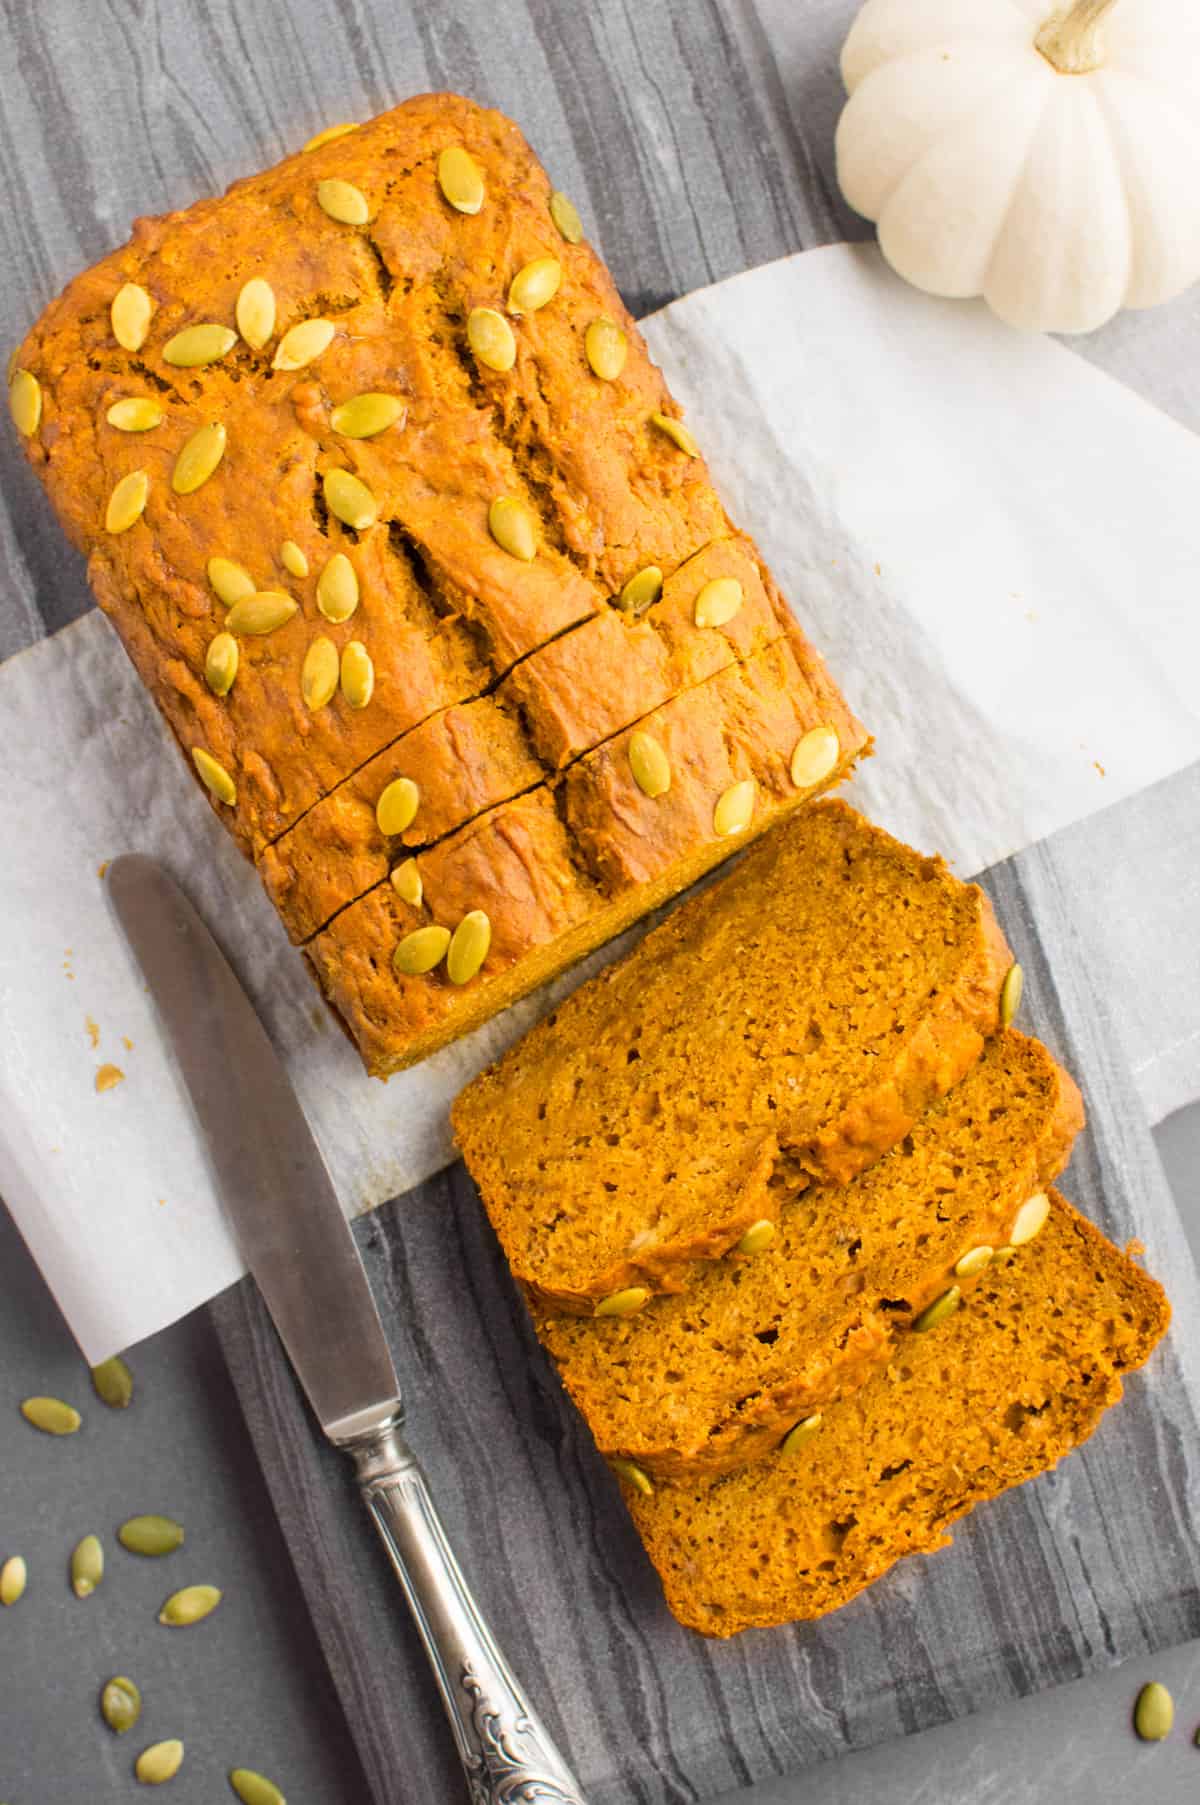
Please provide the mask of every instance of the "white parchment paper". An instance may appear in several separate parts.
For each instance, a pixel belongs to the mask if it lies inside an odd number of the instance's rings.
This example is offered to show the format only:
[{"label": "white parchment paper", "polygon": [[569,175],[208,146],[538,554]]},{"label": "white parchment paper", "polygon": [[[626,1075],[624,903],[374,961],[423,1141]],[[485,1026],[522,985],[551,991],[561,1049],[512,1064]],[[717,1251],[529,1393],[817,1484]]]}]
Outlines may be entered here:
[{"label": "white parchment paper", "polygon": [[[879,746],[853,797],[890,828],[972,872],[1200,758],[1200,440],[1056,343],[1012,334],[979,306],[935,302],[900,285],[870,248],[836,246],[782,261],[685,298],[647,323],[647,338],[689,411],[734,516],[749,528]],[[106,908],[99,867],[121,850],[149,851],[173,869],[223,941],[283,1053],[349,1213],[405,1190],[448,1160],[447,1104],[461,1083],[549,1003],[546,994],[386,1086],[368,1079],[319,999],[250,870],[203,806],[110,629],[94,615],[0,667],[0,921],[0,1187],[88,1357],[94,1361],[165,1324],[239,1276],[199,1142],[143,989]],[[117,1064],[124,1081],[97,1094],[100,1064]]]}]

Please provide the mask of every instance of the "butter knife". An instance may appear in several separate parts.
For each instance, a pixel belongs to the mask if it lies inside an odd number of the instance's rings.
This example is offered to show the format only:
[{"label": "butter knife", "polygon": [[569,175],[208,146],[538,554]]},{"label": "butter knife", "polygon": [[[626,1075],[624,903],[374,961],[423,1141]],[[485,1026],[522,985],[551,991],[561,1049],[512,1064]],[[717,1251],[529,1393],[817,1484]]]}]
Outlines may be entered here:
[{"label": "butter knife", "polygon": [[106,884],[112,907],[151,992],[192,1102],[227,1217],[324,1434],[353,1460],[361,1491],[404,1592],[437,1679],[474,1805],[584,1805],[579,1785],[532,1708],[481,1614],[443,1530],[426,1480],[403,1434],[404,1410],[400,1386],[363,1264],[323,1159],[284,1068],[234,972],[195,909],[163,868],[142,855],[124,855],[111,863]]}]

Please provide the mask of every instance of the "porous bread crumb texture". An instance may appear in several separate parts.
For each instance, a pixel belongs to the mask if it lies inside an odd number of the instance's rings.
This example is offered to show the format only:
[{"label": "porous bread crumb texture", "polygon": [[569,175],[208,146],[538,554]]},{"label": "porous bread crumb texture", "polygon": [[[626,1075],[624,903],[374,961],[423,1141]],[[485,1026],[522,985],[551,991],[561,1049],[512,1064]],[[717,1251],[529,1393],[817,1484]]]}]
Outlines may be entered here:
[{"label": "porous bread crumb texture", "polygon": [[733,1470],[772,1452],[793,1424],[854,1391],[890,1358],[918,1315],[954,1284],[967,1294],[980,1275],[957,1275],[954,1267],[971,1249],[1007,1245],[1019,1206],[1063,1169],[1084,1118],[1077,1087],[1041,1044],[1009,1029],[990,1041],[981,1058],[946,1097],[928,1111],[899,1145],[848,1186],[814,1185],[794,1198],[786,1160],[775,1168],[783,1196],[774,1240],[757,1255],[732,1255],[698,1273],[683,1294],[659,1299],[625,1321],[537,1315],[538,1332],[603,1453],[624,1456],[658,1478]]},{"label": "porous bread crumb texture", "polygon": [[[388,754],[428,792],[412,843],[429,847],[539,784],[557,808],[556,778],[578,758],[690,689],[785,644],[799,667],[801,713],[838,733],[837,766],[772,806],[775,814],[843,776],[868,741],[797,629],[753,545],[730,525],[703,466],[654,421],[679,414],[595,251],[563,240],[549,212],[550,183],[513,124],[455,95],[424,96],[182,212],[137,222],[130,242],[79,278],[47,310],[16,356],[40,386],[38,417],[24,444],[73,540],[88,556],[91,585],[184,749],[216,760],[213,807],[254,858],[293,938],[305,942],[382,880],[407,847],[388,840],[373,817]],[[384,1073],[420,1057],[643,912],[728,850],[687,839],[675,877],[660,871],[615,895],[611,871],[599,875],[606,905],[562,952],[538,941],[522,976],[488,962],[462,999],[386,1009],[373,994],[360,1005],[343,973],[325,985],[372,1069]],[[257,591],[282,591],[297,611],[263,636],[239,636],[236,676],[220,695],[205,680],[206,654],[226,615],[206,572],[214,556],[242,565]],[[259,347],[239,337],[215,361],[181,368],[163,354],[177,332],[198,325],[235,326],[242,287],[252,278],[271,286],[276,331]],[[331,672],[352,646],[366,648],[374,687],[344,684],[314,707],[302,696],[301,671],[318,637]],[[483,176],[484,202],[474,215],[449,206],[438,185],[438,156],[454,144],[468,149]],[[536,312],[506,313],[510,280],[528,262],[549,256],[562,265],[559,291]],[[171,487],[177,458],[194,433],[217,424],[227,437],[217,468],[191,493]],[[355,396],[378,394],[401,402],[394,424],[364,439],[335,430],[334,410]],[[474,353],[467,322],[478,307],[507,317],[516,352],[510,370],[491,368]],[[116,343],[109,311],[129,282],[147,291],[153,306],[144,343],[135,351]],[[585,333],[602,316],[627,336],[628,354],[616,380],[601,381],[587,365]],[[350,560],[359,598],[352,614],[331,620],[318,604],[322,573],[335,554]],[[533,558],[512,556],[488,527],[493,502],[517,502],[533,528]],[[697,626],[694,604],[706,581],[737,576],[743,603],[731,620]],[[124,532],[106,531],[108,497],[135,470],[148,477],[146,508]],[[300,370],[276,366],[281,344],[299,324],[327,321],[329,341]],[[652,564],[664,574],[661,595],[640,618],[613,606],[628,579]],[[330,506],[329,477],[364,483],[375,518],[351,526]],[[149,431],[122,431],[107,418],[114,403],[137,396],[157,402],[164,418]],[[329,215],[319,186],[333,178],[362,194],[363,224]],[[385,920],[377,906],[337,930],[342,938]],[[607,851],[602,819],[584,864],[593,869]],[[341,960],[327,949],[312,960],[322,975]],[[658,804],[664,817],[681,801],[682,786]],[[444,782],[437,759],[463,760]]]},{"label": "porous bread crumb texture", "polygon": [[846,1182],[903,1138],[929,1105],[964,1075],[997,1025],[997,993],[1012,958],[984,894],[864,821],[843,803],[825,802],[807,809],[761,841],[729,875],[675,912],[622,961],[591,980],[462,1093],[453,1110],[455,1134],[516,1277],[546,1307],[589,1314],[597,1300],[630,1284],[666,1291],[687,1283],[693,1262],[723,1255],[753,1221],[777,1215],[781,1188],[771,1183],[778,1147],[787,1146],[790,1181]]},{"label": "porous bread crumb texture", "polygon": [[659,1487],[648,1497],[625,1485],[625,1498],[676,1618],[706,1635],[724,1638],[748,1627],[817,1618],[845,1604],[906,1554],[931,1552],[949,1544],[948,1527],[978,1504],[1049,1469],[1093,1432],[1104,1410],[1122,1396],[1121,1374],[1142,1365],[1168,1327],[1170,1310],[1162,1289],[1054,1193],[1051,1214],[1041,1234],[1005,1264],[991,1267],[963,1307],[935,1330],[906,1338],[891,1365],[829,1411],[819,1430],[795,1450],[717,1480]]}]

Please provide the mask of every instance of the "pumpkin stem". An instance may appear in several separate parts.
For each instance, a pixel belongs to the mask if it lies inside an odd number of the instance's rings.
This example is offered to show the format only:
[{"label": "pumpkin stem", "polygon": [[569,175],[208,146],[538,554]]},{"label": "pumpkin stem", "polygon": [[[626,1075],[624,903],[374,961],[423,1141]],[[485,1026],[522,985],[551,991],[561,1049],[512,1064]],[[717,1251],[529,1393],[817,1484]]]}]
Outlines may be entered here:
[{"label": "pumpkin stem", "polygon": [[1055,14],[1042,25],[1035,39],[1035,47],[1059,73],[1072,75],[1089,73],[1101,67],[1105,59],[1100,37],[1100,25],[1116,0],[1076,0],[1066,11]]}]

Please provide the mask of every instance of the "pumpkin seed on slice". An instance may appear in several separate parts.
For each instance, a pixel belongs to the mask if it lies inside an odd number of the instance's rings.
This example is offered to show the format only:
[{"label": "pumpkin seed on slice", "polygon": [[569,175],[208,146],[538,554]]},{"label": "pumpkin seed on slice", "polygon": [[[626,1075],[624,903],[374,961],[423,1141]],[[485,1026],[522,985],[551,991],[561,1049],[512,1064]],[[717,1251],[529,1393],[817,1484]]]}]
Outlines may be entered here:
[{"label": "pumpkin seed on slice", "polygon": [[503,314],[492,308],[476,307],[468,314],[467,327],[468,342],[478,362],[493,370],[503,373],[512,369],[516,359],[516,340],[511,326]]},{"label": "pumpkin seed on slice", "polygon": [[323,478],[323,493],[327,505],[334,516],[356,531],[364,531],[374,524],[378,515],[378,505],[373,494],[364,482],[349,471],[341,468],[335,468],[326,472]]},{"label": "pumpkin seed on slice", "polygon": [[929,1305],[912,1321],[911,1328],[914,1333],[923,1333],[932,1329],[945,1320],[958,1309],[961,1301],[961,1288],[956,1285],[950,1287]]},{"label": "pumpkin seed on slice", "polygon": [[19,368],[13,374],[9,387],[9,404],[11,416],[17,430],[22,436],[29,437],[37,431],[42,415],[42,390],[37,378],[27,370]]},{"label": "pumpkin seed on slice", "polygon": [[603,317],[591,322],[586,330],[584,344],[586,359],[593,373],[601,380],[610,382],[616,380],[621,374],[627,359],[628,342],[626,333],[610,319]]},{"label": "pumpkin seed on slice", "polygon": [[134,525],[144,512],[149,492],[149,478],[146,470],[135,470],[120,479],[113,489],[107,505],[105,522],[106,530],[112,534],[120,534]]},{"label": "pumpkin seed on slice", "polygon": [[696,458],[700,456],[699,448],[689,430],[677,419],[659,412],[655,412],[650,415],[650,421],[683,452],[690,458]]},{"label": "pumpkin seed on slice", "polygon": [[158,402],[149,397],[125,397],[113,403],[106,412],[106,421],[119,431],[137,433],[153,430],[160,425],[164,417],[164,410]]},{"label": "pumpkin seed on slice", "polygon": [[560,288],[563,267],[557,258],[547,256],[532,260],[519,270],[510,283],[507,302],[509,312],[518,316],[539,310],[552,300]]},{"label": "pumpkin seed on slice", "polygon": [[452,935],[446,957],[447,976],[454,985],[460,986],[468,982],[478,974],[487,956],[490,947],[492,930],[490,919],[485,911],[478,909],[469,912],[459,921]]},{"label": "pumpkin seed on slice", "polygon": [[750,825],[755,807],[757,788],[755,779],[750,778],[731,785],[720,797],[714,809],[713,828],[716,834],[723,837],[735,835],[743,831]]},{"label": "pumpkin seed on slice", "polygon": [[201,1621],[213,1612],[220,1603],[222,1595],[220,1589],[210,1585],[200,1584],[184,1588],[168,1596],[159,1613],[158,1622],[171,1627],[187,1627]]},{"label": "pumpkin seed on slice", "polygon": [[957,1277],[970,1277],[982,1272],[990,1265],[994,1256],[994,1249],[988,1245],[980,1245],[971,1249],[960,1258],[955,1265],[954,1272]]},{"label": "pumpkin seed on slice", "polygon": [[270,1780],[252,1770],[234,1768],[229,1775],[231,1787],[243,1805],[287,1805],[281,1790]]},{"label": "pumpkin seed on slice", "polygon": [[381,832],[388,837],[395,837],[405,832],[412,823],[419,808],[420,792],[418,785],[409,777],[401,776],[388,784],[379,796],[375,811],[377,823]]},{"label": "pumpkin seed on slice", "polygon": [[823,1412],[816,1412],[796,1423],[784,1438],[780,1446],[780,1453],[785,1456],[793,1454],[819,1431],[823,1422]]},{"label": "pumpkin seed on slice", "polygon": [[281,544],[279,555],[280,561],[289,574],[298,579],[304,579],[309,573],[309,561],[301,547],[295,541],[288,539]]},{"label": "pumpkin seed on slice", "polygon": [[777,1230],[774,1221],[765,1218],[757,1221],[748,1228],[736,1244],[737,1251],[747,1255],[754,1255],[762,1251],[774,1240]]},{"label": "pumpkin seed on slice", "polygon": [[248,570],[239,563],[225,557],[215,556],[208,560],[206,570],[209,581],[220,600],[228,607],[256,593],[257,585]]},{"label": "pumpkin seed on slice", "polygon": [[335,642],[326,636],[318,636],[311,642],[304,659],[301,674],[301,697],[309,711],[316,712],[325,707],[338,691],[340,676],[340,656]]},{"label": "pumpkin seed on slice", "polygon": [[91,1595],[101,1583],[104,1571],[104,1556],[102,1544],[95,1534],[83,1537],[71,1553],[70,1572],[72,1588],[76,1596],[82,1599]]},{"label": "pumpkin seed on slice", "polygon": [[344,122],[332,125],[317,132],[301,147],[302,154],[312,151],[327,143],[347,135],[358,129],[358,122]]},{"label": "pumpkin seed on slice", "polygon": [[668,755],[660,742],[645,730],[637,730],[631,736],[628,748],[628,756],[633,777],[639,789],[649,798],[654,799],[669,791],[671,784],[671,769]]},{"label": "pumpkin seed on slice", "polygon": [[1015,961],[1010,967],[1002,984],[999,1001],[999,1018],[1001,1027],[1008,1027],[1014,1019],[1019,1008],[1023,992],[1023,968]]},{"label": "pumpkin seed on slice", "polygon": [[398,974],[408,976],[425,975],[433,971],[445,955],[451,940],[450,930],[437,924],[430,924],[411,932],[401,939],[393,953],[393,965]]},{"label": "pumpkin seed on slice", "polygon": [[90,1369],[91,1383],[96,1394],[109,1408],[126,1409],[132,1401],[134,1386],[132,1374],[126,1362],[120,1356],[114,1356]]},{"label": "pumpkin seed on slice", "polygon": [[82,1419],[78,1411],[63,1401],[53,1397],[43,1396],[33,1396],[24,1400],[20,1407],[22,1414],[31,1425],[42,1432],[58,1436],[72,1434],[80,1428]]},{"label": "pumpkin seed on slice", "polygon": [[138,1757],[133,1768],[137,1779],[141,1784],[157,1785],[169,1781],[178,1773],[184,1757],[184,1745],[180,1739],[169,1739],[149,1746]]},{"label": "pumpkin seed on slice", "polygon": [[489,530],[496,543],[510,555],[522,561],[531,561],[536,557],[537,549],[536,527],[531,513],[521,501],[506,495],[494,499],[490,505],[488,517]]},{"label": "pumpkin seed on slice", "polygon": [[472,156],[462,146],[449,146],[440,153],[437,168],[438,183],[444,197],[454,209],[466,215],[478,215],[485,197],[485,187],[482,173]]},{"label": "pumpkin seed on slice", "polygon": [[237,798],[236,787],[233,779],[227,771],[206,749],[197,746],[192,748],[192,756],[195,767],[204,785],[217,800],[230,807],[235,806]]},{"label": "pumpkin seed on slice", "polygon": [[790,763],[791,780],[798,788],[806,789],[823,782],[835,768],[840,754],[840,747],[837,733],[829,726],[818,726],[803,735],[794,748]]},{"label": "pumpkin seed on slice", "polygon": [[27,1583],[27,1564],[22,1556],[10,1556],[0,1567],[0,1604],[7,1608],[18,1602],[25,1592]]},{"label": "pumpkin seed on slice", "polygon": [[237,341],[237,332],[223,324],[209,322],[194,325],[183,329],[172,336],[163,348],[163,360],[170,365],[185,368],[200,367],[219,360],[229,353]]},{"label": "pumpkin seed on slice", "polygon": [[1009,1238],[1009,1245],[1020,1247],[1035,1238],[1044,1226],[1049,1214],[1050,1206],[1047,1194],[1040,1191],[1033,1194],[1019,1209],[1013,1223]]},{"label": "pumpkin seed on slice", "polygon": [[340,677],[342,695],[349,706],[357,711],[365,708],[371,700],[375,681],[375,672],[372,658],[362,642],[355,640],[347,643],[342,651]]},{"label": "pumpkin seed on slice", "polygon": [[230,608],[225,621],[226,630],[237,635],[264,636],[283,626],[298,612],[298,604],[286,592],[265,590],[241,598]]},{"label": "pumpkin seed on slice", "polygon": [[1134,1728],[1139,1738],[1145,1741],[1161,1741],[1169,1735],[1174,1723],[1174,1705],[1172,1696],[1166,1687],[1159,1682],[1153,1681],[1143,1686],[1137,1696],[1134,1712]]},{"label": "pumpkin seed on slice", "polygon": [[124,1734],[136,1724],[141,1714],[141,1696],[138,1687],[126,1676],[115,1676],[104,1684],[100,1697],[100,1710],[106,1724],[116,1735]]},{"label": "pumpkin seed on slice", "polygon": [[329,320],[314,318],[295,323],[281,338],[272,360],[272,370],[292,372],[302,369],[320,357],[328,348],[336,333],[336,325]]},{"label": "pumpkin seed on slice", "polygon": [[743,585],[738,579],[731,577],[718,577],[707,582],[698,593],[694,607],[694,622],[699,627],[718,627],[726,624],[738,614],[744,599]]},{"label": "pumpkin seed on slice", "polygon": [[357,439],[373,437],[397,424],[402,424],[406,413],[405,403],[398,395],[384,392],[366,392],[356,395],[333,409],[330,418],[332,429],[341,436]]},{"label": "pumpkin seed on slice", "polygon": [[548,207],[552,220],[565,241],[573,245],[580,243],[583,237],[583,229],[581,220],[577,210],[566,194],[561,191],[554,191],[550,196]]},{"label": "pumpkin seed on slice", "polygon": [[154,304],[150,295],[142,286],[127,282],[118,290],[111,303],[110,320],[114,336],[121,347],[133,353],[141,349],[147,337]]},{"label": "pumpkin seed on slice", "polygon": [[609,1461],[610,1469],[644,1497],[653,1495],[654,1487],[649,1477],[636,1463],[621,1457],[612,1457]]},{"label": "pumpkin seed on slice", "polygon": [[394,867],[390,875],[391,884],[398,895],[413,908],[419,907],[423,899],[423,881],[415,858],[409,858]]},{"label": "pumpkin seed on slice", "polygon": [[1017,1248],[1011,1245],[1005,1245],[995,1249],[994,1260],[1001,1262],[1007,1267],[1017,1255]]},{"label": "pumpkin seed on slice", "polygon": [[236,301],[235,314],[238,329],[243,339],[252,349],[262,350],[274,334],[277,310],[275,293],[270,283],[260,276],[249,279],[242,287]]},{"label": "pumpkin seed on slice", "polygon": [[617,607],[624,611],[638,616],[660,598],[663,587],[663,573],[660,567],[649,565],[637,572],[626,581],[617,598]]},{"label": "pumpkin seed on slice", "polygon": [[366,197],[358,187],[346,180],[339,178],[326,178],[317,183],[317,197],[319,205],[328,216],[337,222],[357,226],[366,224],[370,216],[370,206]]},{"label": "pumpkin seed on slice", "polygon": [[596,1318],[627,1318],[641,1310],[649,1300],[650,1292],[646,1287],[632,1286],[611,1294],[596,1303],[593,1313]]},{"label": "pumpkin seed on slice", "polygon": [[185,1541],[184,1527],[174,1520],[162,1515],[149,1514],[132,1517],[121,1525],[117,1533],[119,1542],[128,1552],[147,1557],[161,1557],[176,1551]]},{"label": "pumpkin seed on slice", "polygon": [[235,681],[240,660],[240,651],[237,640],[231,633],[226,631],[216,634],[207,647],[204,672],[206,684],[213,694],[223,698],[229,693]]},{"label": "pumpkin seed on slice", "polygon": [[320,611],[330,622],[341,623],[351,618],[359,605],[360,593],[357,575],[354,566],[345,553],[335,553],[326,563],[321,572],[317,585],[317,604]]},{"label": "pumpkin seed on slice", "polygon": [[211,422],[200,428],[190,436],[181,449],[175,463],[172,476],[172,490],[181,495],[194,493],[211,478],[224,456],[227,439],[226,426],[220,422]]}]

